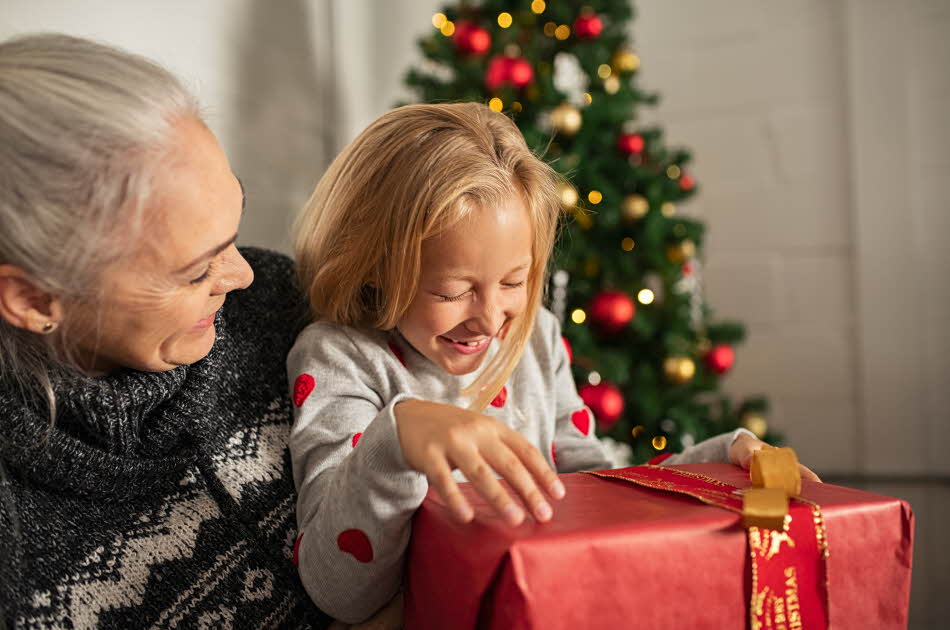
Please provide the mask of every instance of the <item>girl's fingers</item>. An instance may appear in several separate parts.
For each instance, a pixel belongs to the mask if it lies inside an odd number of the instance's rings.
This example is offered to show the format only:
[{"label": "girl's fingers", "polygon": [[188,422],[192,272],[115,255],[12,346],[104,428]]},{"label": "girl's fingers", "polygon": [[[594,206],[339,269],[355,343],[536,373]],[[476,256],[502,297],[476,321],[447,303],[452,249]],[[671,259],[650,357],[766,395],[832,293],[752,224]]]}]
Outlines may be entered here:
[{"label": "girl's fingers", "polygon": [[459,489],[457,484],[447,463],[443,460],[439,462],[433,462],[427,475],[430,485],[434,486],[448,506],[455,517],[462,523],[469,523],[474,518],[474,511]]},{"label": "girl's fingers", "polygon": [[[556,499],[562,499],[565,495],[565,489],[556,472],[552,470],[539,451],[520,434],[509,428],[503,435],[503,439],[534,479],[551,496]],[[535,503],[528,503],[529,506]]]},{"label": "girl's fingers", "polygon": [[509,525],[516,526],[522,523],[525,515],[523,509],[515,502],[497,479],[492,469],[479,452],[473,448],[466,448],[452,454],[452,463],[460,469],[465,476],[473,485],[475,489],[496,511]]},{"label": "girl's fingers", "polygon": [[531,511],[537,520],[543,522],[550,520],[553,514],[550,506],[538,488],[532,475],[525,467],[520,459],[506,446],[502,445],[497,449],[483,453],[487,463],[505,479],[521,497],[523,502]]},{"label": "girl's fingers", "polygon": [[799,463],[801,477],[808,480],[821,483],[821,479],[812,471],[807,467]]}]

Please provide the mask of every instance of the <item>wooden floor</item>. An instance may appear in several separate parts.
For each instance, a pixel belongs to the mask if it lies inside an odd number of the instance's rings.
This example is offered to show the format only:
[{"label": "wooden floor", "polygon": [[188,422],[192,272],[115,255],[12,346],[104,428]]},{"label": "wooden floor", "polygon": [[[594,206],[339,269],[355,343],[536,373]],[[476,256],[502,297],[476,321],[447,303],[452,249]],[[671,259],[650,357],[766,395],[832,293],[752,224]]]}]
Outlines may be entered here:
[{"label": "wooden floor", "polygon": [[916,524],[909,626],[910,630],[936,630],[950,627],[950,479],[895,479],[825,478],[827,482],[905,499],[914,511]]}]

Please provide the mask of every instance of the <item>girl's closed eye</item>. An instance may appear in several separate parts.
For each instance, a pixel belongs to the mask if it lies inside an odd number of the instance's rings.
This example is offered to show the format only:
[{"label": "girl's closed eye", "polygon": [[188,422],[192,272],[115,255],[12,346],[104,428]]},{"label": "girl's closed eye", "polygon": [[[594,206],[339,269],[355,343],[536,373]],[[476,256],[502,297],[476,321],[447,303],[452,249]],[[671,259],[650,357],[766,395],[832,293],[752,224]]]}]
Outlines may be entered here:
[{"label": "girl's closed eye", "polygon": [[458,301],[464,298],[471,291],[469,290],[454,296],[443,295],[441,294],[436,294],[440,301],[451,302]]}]

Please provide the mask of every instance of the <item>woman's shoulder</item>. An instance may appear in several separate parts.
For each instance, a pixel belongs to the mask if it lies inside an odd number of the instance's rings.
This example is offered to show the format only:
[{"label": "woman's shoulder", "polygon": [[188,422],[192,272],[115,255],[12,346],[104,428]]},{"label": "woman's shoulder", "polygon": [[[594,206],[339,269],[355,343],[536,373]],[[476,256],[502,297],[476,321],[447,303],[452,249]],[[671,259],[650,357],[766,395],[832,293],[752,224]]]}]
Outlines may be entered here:
[{"label": "woman's shoulder", "polygon": [[254,281],[245,289],[231,292],[227,297],[225,309],[230,322],[242,329],[247,328],[248,332],[256,330],[265,335],[272,330],[289,331],[292,339],[307,322],[307,303],[297,284],[294,263],[288,256],[272,251],[255,247],[242,247],[239,251],[254,271]]}]

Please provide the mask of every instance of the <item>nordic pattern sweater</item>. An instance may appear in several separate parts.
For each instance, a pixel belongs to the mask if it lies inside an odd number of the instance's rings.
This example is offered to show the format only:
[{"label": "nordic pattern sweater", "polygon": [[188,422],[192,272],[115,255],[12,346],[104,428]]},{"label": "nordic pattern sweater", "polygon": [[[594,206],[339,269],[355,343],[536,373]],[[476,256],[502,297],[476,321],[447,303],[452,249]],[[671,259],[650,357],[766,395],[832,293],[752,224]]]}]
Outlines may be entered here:
[{"label": "nordic pattern sweater", "polygon": [[304,321],[305,308],[293,281],[292,262],[285,257],[258,249],[243,250],[257,278],[249,289],[230,293],[216,319],[216,342],[206,359],[159,374],[122,369],[103,377],[63,376],[53,381],[60,412],[52,428],[44,412],[28,408],[10,386],[0,386],[0,627],[27,628],[324,628],[331,620],[316,608],[301,585],[293,560],[296,531],[294,513],[295,495],[287,443],[293,417],[285,371],[285,357]]}]

